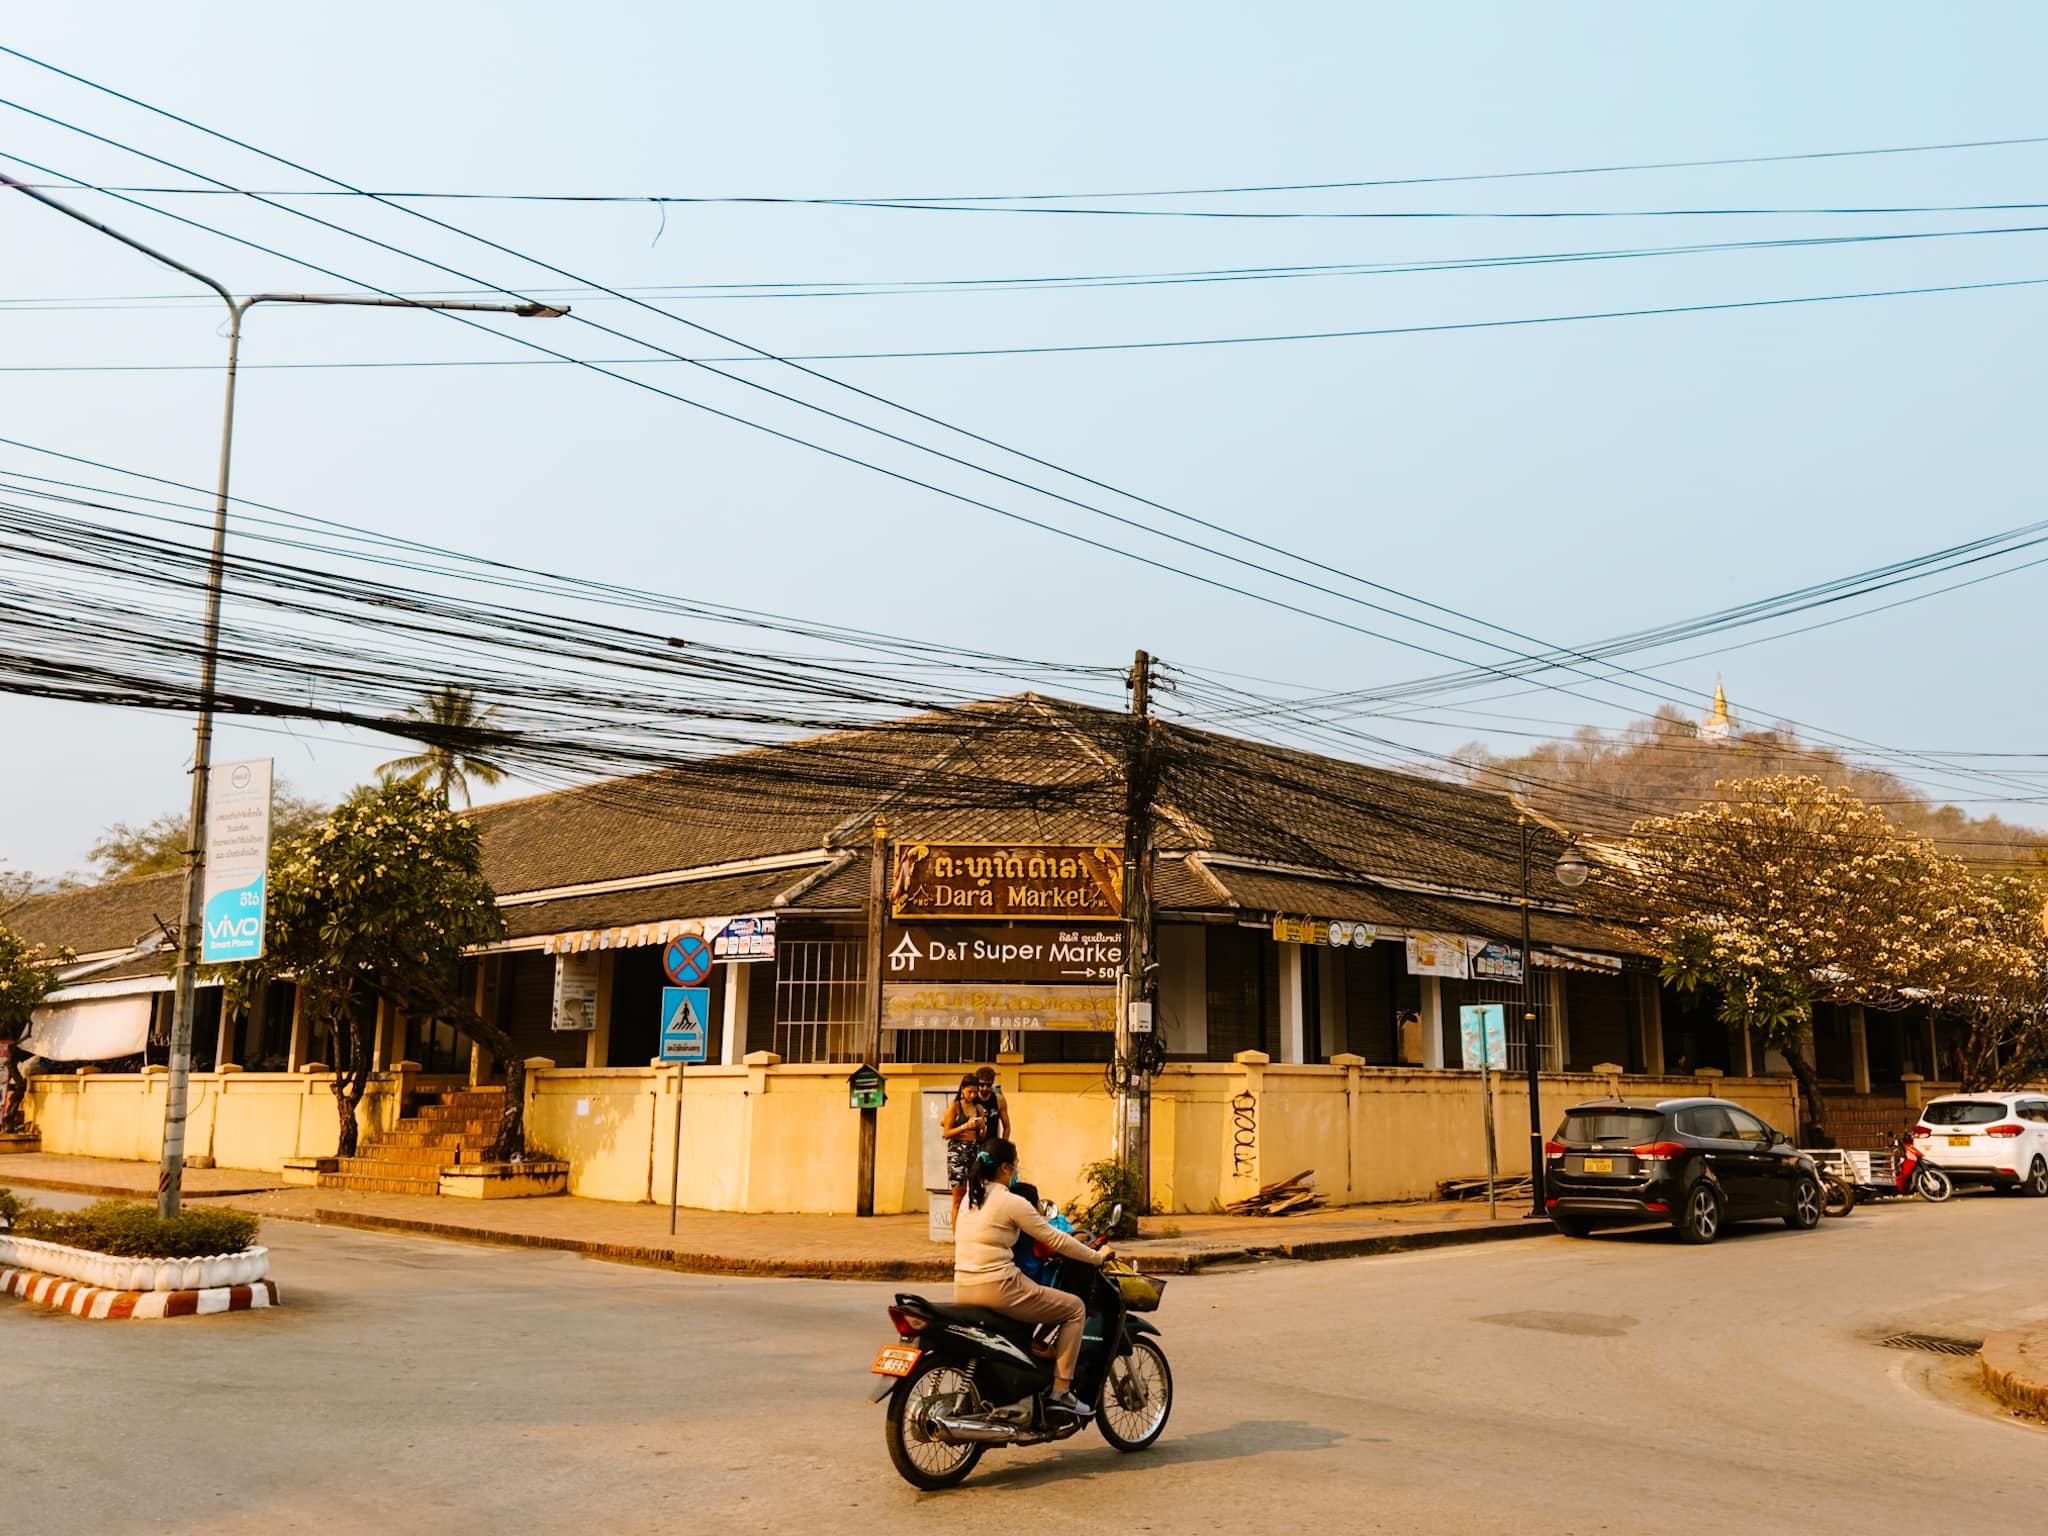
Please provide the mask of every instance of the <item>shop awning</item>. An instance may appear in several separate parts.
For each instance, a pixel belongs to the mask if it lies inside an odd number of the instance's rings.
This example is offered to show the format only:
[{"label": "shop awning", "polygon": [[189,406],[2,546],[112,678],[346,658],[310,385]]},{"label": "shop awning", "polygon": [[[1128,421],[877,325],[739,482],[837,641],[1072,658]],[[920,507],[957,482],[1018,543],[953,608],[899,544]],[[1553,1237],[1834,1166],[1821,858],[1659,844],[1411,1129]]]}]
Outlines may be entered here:
[{"label": "shop awning", "polygon": [[61,1003],[36,1009],[22,1046],[27,1053],[49,1060],[66,1062],[106,1060],[137,1054],[144,1049],[151,1021],[154,992]]}]

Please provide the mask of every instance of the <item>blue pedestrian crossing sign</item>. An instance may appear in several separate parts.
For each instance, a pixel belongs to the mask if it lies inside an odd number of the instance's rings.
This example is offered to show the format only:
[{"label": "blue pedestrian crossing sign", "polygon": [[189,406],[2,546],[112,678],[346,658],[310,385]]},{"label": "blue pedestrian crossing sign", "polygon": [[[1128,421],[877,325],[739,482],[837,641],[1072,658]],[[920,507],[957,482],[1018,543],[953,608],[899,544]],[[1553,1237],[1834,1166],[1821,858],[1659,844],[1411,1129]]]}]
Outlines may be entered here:
[{"label": "blue pedestrian crossing sign", "polygon": [[702,1063],[707,1059],[710,995],[707,987],[667,987],[662,993],[661,1032],[661,1059],[665,1062]]}]

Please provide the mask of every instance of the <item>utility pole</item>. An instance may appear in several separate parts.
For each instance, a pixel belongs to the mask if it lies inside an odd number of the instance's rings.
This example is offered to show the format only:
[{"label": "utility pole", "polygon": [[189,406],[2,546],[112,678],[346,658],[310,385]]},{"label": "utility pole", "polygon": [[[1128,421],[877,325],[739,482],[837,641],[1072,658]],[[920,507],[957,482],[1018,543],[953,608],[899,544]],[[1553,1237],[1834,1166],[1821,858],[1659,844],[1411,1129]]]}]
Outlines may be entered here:
[{"label": "utility pole", "polygon": [[1518,815],[1520,846],[1521,968],[1520,986],[1528,1100],[1532,1218],[1541,1219],[1547,1217],[1544,1157],[1545,1138],[1540,1100],[1541,1047],[1538,1036],[1537,1015],[1531,994],[1534,968],[1530,929],[1530,821],[1527,814]]},{"label": "utility pole", "polygon": [[[1158,1056],[1152,1011],[1150,854],[1152,807],[1157,771],[1149,709],[1152,686],[1152,658],[1142,649],[1136,652],[1130,679],[1131,709],[1126,763],[1126,821],[1123,858],[1124,974],[1119,988],[1115,1052],[1118,1092],[1115,1153],[1136,1196],[1139,1213],[1150,1210],[1150,1072]],[[1142,1032],[1132,1029],[1134,1013],[1146,1023]]]},{"label": "utility pole", "polygon": [[[882,1042],[884,924],[887,914],[888,835],[885,821],[879,816],[874,820],[868,895],[865,964],[868,980],[862,1034],[861,1058],[864,1065],[879,1068]],[[874,1193],[878,1138],[878,1110],[863,1107],[860,1113],[856,1206],[856,1216],[871,1217],[874,1213]]]},{"label": "utility pole", "polygon": [[228,347],[216,501],[209,566],[193,763],[183,915],[178,927],[164,1127],[158,1189],[159,1213],[168,1218],[180,1209],[198,967],[202,962],[207,813],[239,347],[244,315],[259,302],[492,312],[531,318],[561,318],[568,309],[532,303],[511,304],[373,296],[259,293],[238,301],[220,282],[36,189],[0,173],[0,183],[211,289],[228,308]]}]

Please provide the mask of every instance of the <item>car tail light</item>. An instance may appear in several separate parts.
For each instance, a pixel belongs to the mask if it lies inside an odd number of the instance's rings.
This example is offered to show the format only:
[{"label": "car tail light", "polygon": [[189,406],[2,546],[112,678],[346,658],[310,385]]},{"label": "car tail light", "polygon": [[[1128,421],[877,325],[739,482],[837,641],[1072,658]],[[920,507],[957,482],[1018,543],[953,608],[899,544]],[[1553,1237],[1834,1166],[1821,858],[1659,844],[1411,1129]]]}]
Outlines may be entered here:
[{"label": "car tail light", "polygon": [[1545,1143],[1544,1148],[1544,1153],[1547,1158],[1557,1158],[1565,1155],[1567,1149],[1563,1143],[1552,1140]]},{"label": "car tail light", "polygon": [[2015,1124],[2002,1124],[1990,1127],[1983,1134],[1991,1137],[2008,1138],[2015,1138],[2024,1134],[2025,1127]]},{"label": "car tail light", "polygon": [[1554,1197],[1546,1198],[1545,1204],[1547,1209],[1555,1208],[1559,1203],[1558,1199]]},{"label": "car tail light", "polygon": [[1916,1138],[1925,1137],[1933,1134],[1931,1128],[1924,1124],[1917,1124],[1912,1128],[1911,1135]]},{"label": "car tail light", "polygon": [[931,1327],[931,1319],[911,1313],[892,1305],[887,1310],[889,1318],[901,1337],[911,1338]]},{"label": "car tail light", "polygon": [[1632,1151],[1637,1158],[1648,1161],[1662,1161],[1675,1159],[1683,1155],[1687,1149],[1684,1145],[1676,1142],[1664,1141],[1635,1146]]},{"label": "car tail light", "polygon": [[2017,1169],[2004,1169],[2002,1168],[1997,1171],[2001,1176],[2011,1178],[2017,1180],[2019,1176]]}]

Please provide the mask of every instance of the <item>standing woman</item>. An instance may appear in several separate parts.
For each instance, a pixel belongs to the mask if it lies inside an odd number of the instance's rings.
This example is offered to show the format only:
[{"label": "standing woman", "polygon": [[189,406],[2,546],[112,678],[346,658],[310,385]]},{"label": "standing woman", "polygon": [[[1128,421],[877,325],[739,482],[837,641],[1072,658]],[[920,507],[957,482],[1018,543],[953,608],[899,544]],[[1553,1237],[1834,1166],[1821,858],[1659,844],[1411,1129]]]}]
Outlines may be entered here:
[{"label": "standing woman", "polygon": [[957,1223],[962,1202],[968,1191],[970,1171],[984,1143],[997,1134],[983,1088],[976,1074],[964,1075],[941,1123],[942,1135],[946,1145],[948,1175],[952,1199],[952,1222]]},{"label": "standing woman", "polygon": [[1054,1381],[1048,1404],[1084,1419],[1094,1411],[1072,1393],[1071,1386],[1082,1342],[1086,1306],[1079,1295],[1034,1283],[1017,1266],[1013,1252],[1020,1236],[1029,1236],[1062,1258],[1097,1267],[1113,1256],[1110,1248],[1094,1249],[1053,1227],[1037,1208],[1010,1188],[1018,1174],[1018,1154],[1013,1143],[997,1137],[980,1150],[970,1170],[966,1217],[955,1226],[955,1304],[983,1307],[1023,1322],[1059,1324],[1054,1357]]}]

